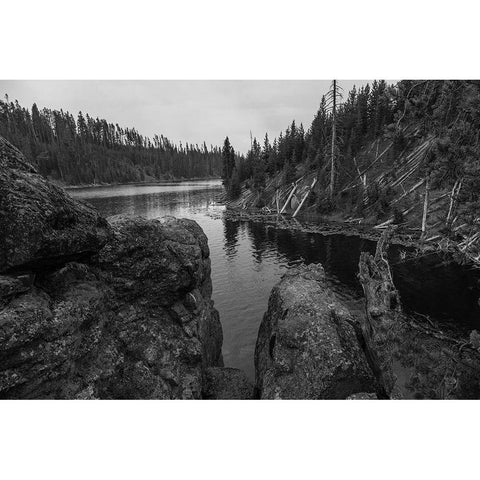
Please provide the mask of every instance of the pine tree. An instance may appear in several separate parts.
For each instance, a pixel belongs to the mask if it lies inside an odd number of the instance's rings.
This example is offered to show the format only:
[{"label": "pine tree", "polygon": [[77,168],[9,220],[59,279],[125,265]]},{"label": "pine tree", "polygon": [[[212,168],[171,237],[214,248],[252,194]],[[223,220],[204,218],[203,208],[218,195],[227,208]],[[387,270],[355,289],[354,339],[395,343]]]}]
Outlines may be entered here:
[{"label": "pine tree", "polygon": [[233,199],[235,199],[239,197],[241,193],[241,185],[239,172],[237,168],[234,168],[233,171],[229,187],[229,196]]}]

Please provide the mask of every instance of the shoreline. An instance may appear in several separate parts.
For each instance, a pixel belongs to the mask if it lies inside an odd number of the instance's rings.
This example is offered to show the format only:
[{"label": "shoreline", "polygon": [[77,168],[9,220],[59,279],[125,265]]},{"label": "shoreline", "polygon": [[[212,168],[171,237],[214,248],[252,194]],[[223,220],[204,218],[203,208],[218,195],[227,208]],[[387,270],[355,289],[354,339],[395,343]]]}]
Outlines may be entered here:
[{"label": "shoreline", "polygon": [[[303,218],[297,219],[287,215],[274,213],[268,214],[261,211],[240,210],[226,206],[225,218],[235,221],[251,221],[271,225],[280,230],[298,231],[304,233],[314,233],[324,235],[335,235],[356,236],[366,240],[377,242],[385,229],[374,229],[372,225],[356,225],[346,222],[320,217],[315,220]],[[469,264],[476,268],[480,267],[456,247],[453,241],[444,237],[437,243],[425,243],[419,237],[418,232],[393,225],[394,230],[389,244],[414,249],[419,257],[425,254],[432,253],[445,254],[451,256],[452,260],[459,264]],[[440,246],[442,240],[448,244]]]}]

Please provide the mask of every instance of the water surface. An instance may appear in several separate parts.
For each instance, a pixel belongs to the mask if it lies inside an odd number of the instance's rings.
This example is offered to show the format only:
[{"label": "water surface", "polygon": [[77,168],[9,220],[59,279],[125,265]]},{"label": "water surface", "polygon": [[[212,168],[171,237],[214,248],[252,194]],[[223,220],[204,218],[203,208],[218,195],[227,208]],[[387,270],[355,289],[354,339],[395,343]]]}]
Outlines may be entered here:
[{"label": "water surface", "polygon": [[[223,215],[225,207],[214,200],[222,190],[221,182],[217,180],[187,182],[81,188],[71,189],[70,193],[91,203],[105,216],[120,214],[140,215],[149,218],[171,215],[196,220],[208,236],[212,265],[213,299],[220,314],[224,334],[223,353],[225,365],[242,369],[253,379],[254,375],[253,357],[258,328],[267,306],[269,294],[273,286],[287,269],[302,263],[323,263],[330,286],[358,315],[363,313],[362,291],[357,278],[360,251],[374,251],[375,243],[355,236],[313,234],[276,229],[262,223],[226,220]],[[390,256],[395,283],[400,292],[404,307],[430,316],[445,323],[455,323],[465,329],[480,328],[479,272],[445,262],[440,256],[432,255],[413,261],[404,261],[401,249],[391,247]]]}]

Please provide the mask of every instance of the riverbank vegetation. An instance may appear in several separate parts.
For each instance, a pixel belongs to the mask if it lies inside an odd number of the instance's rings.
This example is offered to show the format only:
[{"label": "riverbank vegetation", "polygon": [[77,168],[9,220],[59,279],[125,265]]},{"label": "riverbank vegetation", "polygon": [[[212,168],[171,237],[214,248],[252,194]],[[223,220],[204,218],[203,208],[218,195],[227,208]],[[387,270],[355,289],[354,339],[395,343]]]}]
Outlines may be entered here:
[{"label": "riverbank vegetation", "polygon": [[480,81],[403,80],[392,86],[381,80],[343,93],[340,83],[334,82],[328,95],[324,96],[309,128],[293,123],[272,142],[266,135],[262,146],[255,138],[246,156],[238,160],[233,170],[243,187],[241,195],[230,195],[231,207],[253,209],[263,208],[278,213],[317,214],[340,220],[382,229],[392,225],[408,229],[424,243],[439,242],[444,247],[452,242],[473,261],[480,261],[479,237],[480,177]]},{"label": "riverbank vegetation", "polygon": [[71,114],[62,110],[39,109],[35,103],[30,110],[21,106],[17,101],[11,102],[6,95],[5,101],[0,101],[0,134],[22,151],[29,160],[36,165],[40,173],[51,180],[68,185],[84,185],[138,182],[171,179],[220,177],[222,162],[220,149],[215,146],[184,144],[176,145],[163,135],[155,135],[152,139],[142,135],[134,128],[126,128],[80,112],[76,118]]}]

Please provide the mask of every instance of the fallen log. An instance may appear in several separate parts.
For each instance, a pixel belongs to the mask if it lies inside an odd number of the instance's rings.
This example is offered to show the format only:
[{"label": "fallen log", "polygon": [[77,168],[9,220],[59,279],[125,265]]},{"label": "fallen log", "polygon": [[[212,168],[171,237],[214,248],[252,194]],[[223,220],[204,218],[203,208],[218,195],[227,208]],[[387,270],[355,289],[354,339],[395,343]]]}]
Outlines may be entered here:
[{"label": "fallen log", "polygon": [[311,185],[307,190],[297,209],[295,211],[293,215],[293,218],[295,218],[301,209],[304,203],[308,197],[310,193],[314,187],[317,181],[317,177],[316,179],[315,177]]},{"label": "fallen log", "polygon": [[[391,217],[391,218],[384,222],[373,227],[375,229],[381,229],[391,225],[394,221],[394,217]],[[415,207],[415,205],[413,205],[413,206],[403,211],[402,214],[404,216],[411,212]]]},{"label": "fallen log", "polygon": [[448,213],[447,215],[446,222],[445,222],[447,227],[451,227],[450,220],[460,192],[462,185],[463,179],[461,180],[457,180],[454,185],[450,196],[450,201]]},{"label": "fallen log", "polygon": [[295,192],[297,188],[298,184],[297,183],[293,186],[292,190],[289,195],[284,205],[280,211],[280,214],[284,213],[285,210],[292,197]]},{"label": "fallen log", "polygon": [[[376,157],[367,167],[362,170],[364,171],[359,172],[360,177],[366,173],[372,166],[376,164],[391,147],[393,145],[393,141],[383,150],[381,154]],[[340,193],[342,193],[352,187],[352,183],[351,183],[345,187]]]},{"label": "fallen log", "polygon": [[427,220],[428,216],[429,200],[429,179],[428,177],[426,178],[425,187],[424,202],[422,220],[422,225],[421,230],[422,232],[421,237],[424,238],[427,232]]},{"label": "fallen log", "polygon": [[[425,181],[425,179],[422,179],[411,188],[407,191],[403,193],[400,197],[394,200],[393,200],[391,204],[393,205],[401,200],[406,196],[413,192],[421,186]],[[403,188],[403,185],[400,186]]]}]

